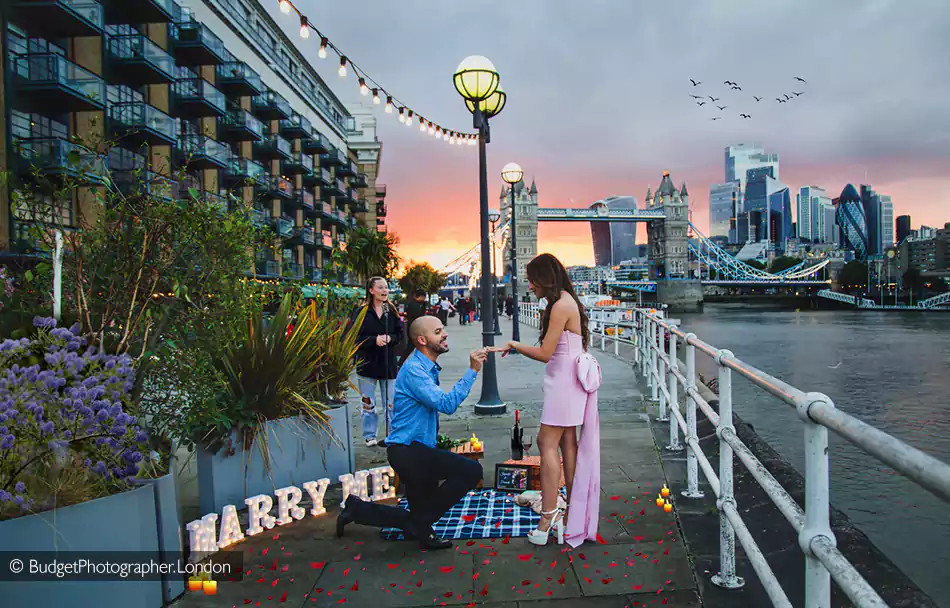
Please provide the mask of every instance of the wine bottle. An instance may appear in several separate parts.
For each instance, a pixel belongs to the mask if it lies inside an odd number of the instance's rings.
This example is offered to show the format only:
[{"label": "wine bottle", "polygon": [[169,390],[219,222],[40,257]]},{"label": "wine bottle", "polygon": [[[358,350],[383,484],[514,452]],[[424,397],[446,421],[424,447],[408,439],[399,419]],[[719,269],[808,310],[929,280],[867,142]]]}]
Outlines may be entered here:
[{"label": "wine bottle", "polygon": [[511,433],[511,460],[522,460],[524,456],[522,439],[523,437],[523,430],[520,424],[520,411],[515,409],[515,421]]}]

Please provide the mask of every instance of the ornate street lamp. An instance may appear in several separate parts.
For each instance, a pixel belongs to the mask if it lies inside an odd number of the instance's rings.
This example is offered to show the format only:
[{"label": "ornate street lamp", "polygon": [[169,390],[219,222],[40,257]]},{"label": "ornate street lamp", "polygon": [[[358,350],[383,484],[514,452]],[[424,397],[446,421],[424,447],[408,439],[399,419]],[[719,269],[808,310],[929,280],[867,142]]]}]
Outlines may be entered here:
[{"label": "ornate street lamp", "polygon": [[[492,288],[494,275],[490,263],[492,246],[489,241],[489,223],[488,190],[486,167],[486,144],[490,141],[489,119],[499,113],[505,105],[506,96],[499,86],[500,77],[491,61],[484,57],[475,55],[466,58],[459,65],[454,75],[454,83],[457,90],[464,99],[469,110],[473,115],[474,128],[478,130],[481,255],[481,288],[483,335],[483,347],[494,346],[493,316],[486,314],[486,305],[496,310],[495,294]],[[481,396],[475,407],[475,414],[505,414],[506,408],[499,394],[494,353],[489,353],[483,371]]]},{"label": "ornate street lamp", "polygon": [[496,247],[494,240],[496,233],[496,224],[500,218],[500,211],[493,209],[489,213],[489,221],[491,222],[492,248],[492,272],[493,300],[495,304],[493,308],[494,324],[494,335],[498,336],[502,335],[499,323],[498,298],[497,281]]},{"label": "ornate street lamp", "polygon": [[517,280],[518,262],[517,258],[515,185],[523,180],[523,169],[517,164],[512,162],[504,166],[501,174],[504,181],[509,184],[511,196],[510,217],[511,278],[511,283],[514,300],[512,336],[513,341],[520,341],[519,311],[520,305],[520,297]]}]

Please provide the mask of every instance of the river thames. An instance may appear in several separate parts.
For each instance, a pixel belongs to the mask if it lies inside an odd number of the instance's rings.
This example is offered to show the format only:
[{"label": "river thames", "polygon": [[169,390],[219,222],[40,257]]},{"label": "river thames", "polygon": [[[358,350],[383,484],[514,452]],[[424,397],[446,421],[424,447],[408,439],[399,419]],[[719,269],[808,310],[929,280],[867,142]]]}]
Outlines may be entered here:
[{"label": "river thames", "polygon": [[[702,314],[677,314],[684,328],[717,347],[731,349],[737,357],[805,391],[827,393],[837,407],[946,462],[950,462],[950,313],[900,313],[833,311],[790,311],[745,304],[707,304]],[[873,542],[941,606],[950,607],[950,506],[831,433],[831,498]],[[802,473],[804,459],[802,425],[794,410],[734,375],[734,406],[737,413]],[[712,369],[705,357],[697,355],[698,369],[709,377]]]}]

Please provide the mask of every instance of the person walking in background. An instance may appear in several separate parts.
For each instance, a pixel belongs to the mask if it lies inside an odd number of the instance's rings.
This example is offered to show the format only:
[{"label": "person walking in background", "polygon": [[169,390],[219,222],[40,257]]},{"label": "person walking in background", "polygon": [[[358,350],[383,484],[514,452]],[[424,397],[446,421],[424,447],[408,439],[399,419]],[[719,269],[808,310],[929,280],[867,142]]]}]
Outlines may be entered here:
[{"label": "person walking in background", "polygon": [[[427,310],[426,293],[421,290],[416,290],[413,295],[412,299],[407,303],[406,310],[406,320],[405,327],[411,327],[413,322],[417,319],[426,315]],[[407,344],[398,364],[400,368],[415,348],[412,339],[406,339]]]},{"label": "person walking in background", "polygon": [[470,296],[466,296],[465,300],[466,302],[466,306],[468,318],[468,322],[474,323],[475,317],[474,302]]},{"label": "person walking in background", "polygon": [[[530,346],[510,340],[506,346],[489,348],[491,352],[506,353],[511,350],[546,364],[543,388],[543,408],[537,442],[541,455],[542,516],[537,528],[529,534],[529,542],[541,545],[546,544],[551,532],[556,532],[559,543],[565,537],[564,517],[568,521],[566,538],[574,548],[586,540],[596,540],[599,517],[600,468],[599,421],[597,406],[597,390],[600,384],[600,371],[596,360],[588,353],[589,337],[588,316],[572,285],[568,274],[562,263],[551,254],[541,254],[528,263],[526,271],[530,289],[546,303],[541,316],[541,346]],[[558,507],[559,485],[562,459],[567,492],[568,516]],[[576,428],[583,425],[582,435],[578,444]]]},{"label": "person walking in background", "polygon": [[358,386],[362,403],[361,418],[363,439],[368,447],[377,446],[378,419],[379,409],[375,390],[379,388],[386,417],[387,433],[391,417],[394,389],[393,382],[397,373],[394,347],[398,344],[403,334],[404,326],[395,307],[388,299],[389,290],[387,281],[381,277],[372,277],[367,283],[364,303],[354,314],[354,321],[361,310],[365,309],[365,315],[358,334],[357,367]]},{"label": "person walking in background", "polygon": [[514,303],[515,305],[513,296],[509,295],[504,301],[505,313],[509,319],[513,316]]},{"label": "person walking in background", "polygon": [[459,320],[459,324],[464,326],[469,320],[469,316],[468,303],[464,297],[460,296],[457,301],[455,305],[458,314]]},{"label": "person walking in background", "polygon": [[447,296],[443,296],[440,301],[439,306],[439,311],[438,315],[444,326],[448,324],[449,310],[455,311],[456,310],[450,301]]}]

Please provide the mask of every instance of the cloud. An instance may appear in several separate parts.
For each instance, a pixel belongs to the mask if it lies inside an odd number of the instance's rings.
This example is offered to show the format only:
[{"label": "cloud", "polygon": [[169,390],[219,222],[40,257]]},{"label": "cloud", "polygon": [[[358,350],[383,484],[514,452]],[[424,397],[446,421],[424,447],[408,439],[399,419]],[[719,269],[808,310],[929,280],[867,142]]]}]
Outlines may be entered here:
[{"label": "cloud", "polygon": [[[893,196],[897,213],[909,213],[932,225],[950,220],[947,169],[950,158],[950,85],[945,58],[950,56],[950,13],[943,0],[883,1],[786,0],[694,2],[645,2],[534,0],[469,3],[406,0],[397,4],[360,0],[332,3],[297,0],[313,22],[367,72],[420,114],[456,130],[471,130],[471,118],[450,80],[458,61],[470,54],[484,54],[499,68],[509,101],[503,113],[494,119],[488,161],[490,203],[496,204],[500,166],[513,159],[538,181],[543,206],[582,205],[612,194],[635,194],[642,202],[648,183],[656,187],[663,169],[670,170],[677,183],[688,181],[696,221],[704,226],[709,185],[723,179],[723,147],[737,142],[759,143],[782,156],[782,176],[792,189],[813,182],[837,193],[847,181],[863,181],[865,168],[876,188]],[[474,147],[453,147],[407,128],[380,111],[379,135],[384,145],[381,181],[388,184],[389,227],[402,235],[402,255],[446,259],[459,254],[478,239],[477,153]],[[322,62],[316,57],[317,40],[300,44],[343,101],[359,100],[355,78],[339,79],[332,58]],[[560,241],[558,230],[542,230],[541,247],[579,257],[590,231],[586,226]],[[721,97],[725,110],[695,104],[689,93]],[[264,1],[292,37],[296,37],[294,20],[278,13],[275,2]],[[775,96],[805,91],[790,103],[778,104]],[[730,91],[723,80],[737,81],[744,91]],[[704,81],[695,90],[688,79]]]}]

